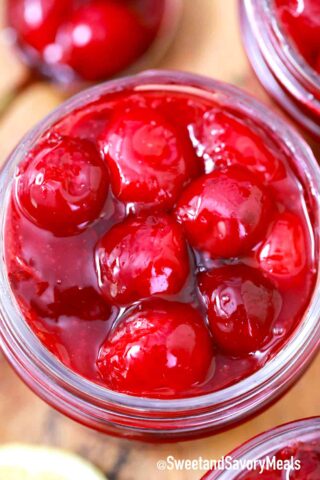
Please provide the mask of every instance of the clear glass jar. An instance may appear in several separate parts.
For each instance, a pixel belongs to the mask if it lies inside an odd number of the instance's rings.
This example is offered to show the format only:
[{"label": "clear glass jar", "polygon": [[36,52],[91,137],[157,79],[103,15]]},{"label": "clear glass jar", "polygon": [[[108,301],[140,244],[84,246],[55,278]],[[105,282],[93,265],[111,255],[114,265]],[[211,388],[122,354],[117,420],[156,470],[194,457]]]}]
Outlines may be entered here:
[{"label": "clear glass jar", "polygon": [[[268,457],[271,459],[278,452],[289,447],[296,442],[307,443],[315,441],[320,442],[320,417],[314,417],[303,419],[279,426],[255,437],[242,445],[229,454],[232,460],[243,462],[250,462]],[[218,470],[207,473],[202,480],[235,480],[240,479],[246,470],[230,470],[218,471]],[[257,479],[261,476],[257,470]],[[290,478],[285,476],[282,478]]]},{"label": "clear glass jar", "polygon": [[[185,399],[161,400],[135,397],[111,391],[81,377],[62,364],[43,346],[27,324],[20,312],[9,285],[4,258],[4,226],[7,206],[15,169],[27,151],[35,144],[42,133],[63,115],[89,102],[96,100],[103,94],[130,88],[154,88],[164,90],[173,89],[177,86],[187,93],[198,94],[237,110],[254,121],[280,142],[284,142],[285,147],[296,160],[295,168],[309,189],[315,232],[319,227],[320,199],[320,170],[309,147],[291,127],[255,99],[232,86],[193,74],[165,71],[150,71],[139,75],[112,81],[92,88],[79,94],[62,105],[38,125],[23,139],[7,161],[0,175],[1,228],[0,249],[1,266],[0,271],[1,302],[0,307],[0,336],[2,349],[14,368],[31,389],[59,411],[88,426],[107,433],[146,440],[176,440],[202,436],[226,428],[251,416],[272,402],[287,390],[301,375],[315,354],[320,338],[320,278],[318,273],[314,294],[305,315],[284,346],[263,368],[233,386],[212,393]],[[319,239],[316,234],[315,252],[319,253]]]},{"label": "clear glass jar", "polygon": [[289,115],[293,117],[298,124],[318,139],[320,138],[320,77],[306,62],[283,32],[276,15],[274,0],[239,0],[243,42],[250,61],[256,74],[263,85],[269,93]]},{"label": "clear glass jar", "polygon": [[[14,22],[21,23],[21,20],[14,20],[17,16],[16,10],[10,11],[11,5],[20,5],[16,0],[7,0],[6,4],[7,22],[6,35],[9,43],[25,64],[38,73],[62,85],[82,88],[84,84],[105,81],[111,78],[138,72],[144,69],[153,67],[166,52],[172,42],[178,27],[183,7],[182,0],[125,0],[123,4],[136,11],[143,19],[145,25],[152,30],[152,37],[144,52],[132,62],[128,62],[124,69],[119,69],[113,74],[90,80],[84,78],[67,62],[58,59],[62,56],[59,42],[49,43],[45,49],[39,51],[28,43],[25,39],[21,38]],[[40,7],[31,4],[29,10],[34,17],[41,15]],[[76,41],[83,43],[88,34],[84,27],[79,33],[83,37]],[[27,6],[28,0],[23,0]],[[77,0],[73,0],[77,5]]]}]

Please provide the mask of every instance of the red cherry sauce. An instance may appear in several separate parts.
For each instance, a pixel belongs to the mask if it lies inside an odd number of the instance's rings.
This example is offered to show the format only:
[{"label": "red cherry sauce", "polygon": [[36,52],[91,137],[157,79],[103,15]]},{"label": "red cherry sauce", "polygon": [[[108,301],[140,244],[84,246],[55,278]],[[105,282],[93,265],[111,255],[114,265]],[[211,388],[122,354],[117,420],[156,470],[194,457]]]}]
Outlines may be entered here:
[{"label": "red cherry sauce", "polygon": [[245,473],[239,476],[239,480],[256,480],[260,479],[265,480],[282,480],[288,478],[295,480],[317,480],[320,476],[320,440],[318,439],[308,442],[298,442],[279,451],[272,455],[276,462],[272,467],[270,466],[261,473],[254,471]]},{"label": "red cherry sauce", "polygon": [[276,8],[280,23],[285,33],[289,38],[306,61],[316,72],[320,73],[320,45],[319,41],[320,35],[320,4],[318,0],[305,0],[301,2],[300,0],[275,0]]},{"label": "red cherry sauce", "polygon": [[296,172],[293,157],[270,133],[230,107],[223,107],[200,92],[189,92],[182,87],[162,91],[146,87],[109,94],[68,114],[46,131],[18,167],[7,212],[5,235],[6,263],[12,289],[24,317],[43,344],[68,367],[86,378],[117,391],[156,398],[178,398],[213,392],[234,384],[258,370],[282,348],[301,320],[310,301],[315,282],[316,264],[309,191]]},{"label": "red cherry sauce", "polygon": [[76,0],[8,0],[8,19],[9,23],[15,31],[19,45],[32,63],[48,65],[52,68],[66,66],[74,71],[76,76],[87,81],[98,81],[109,77],[127,68],[146,52],[157,35],[164,12],[164,0],[90,0],[86,1]]}]

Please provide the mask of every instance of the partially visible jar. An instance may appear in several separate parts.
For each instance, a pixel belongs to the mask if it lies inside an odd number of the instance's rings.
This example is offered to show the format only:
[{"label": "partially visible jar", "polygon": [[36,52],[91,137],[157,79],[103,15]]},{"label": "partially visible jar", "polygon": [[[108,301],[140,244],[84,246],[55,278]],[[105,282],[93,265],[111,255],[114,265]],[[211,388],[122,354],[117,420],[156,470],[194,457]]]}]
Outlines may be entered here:
[{"label": "partially visible jar", "polygon": [[261,82],[268,92],[293,119],[316,139],[320,139],[320,75],[307,63],[285,31],[277,14],[275,0],[262,0],[258,2],[254,0],[239,0],[243,42],[250,61],[255,72]]},{"label": "partially visible jar", "polygon": [[7,32],[9,40],[15,47],[17,52],[25,63],[35,71],[59,83],[69,85],[101,81],[130,72],[134,72],[155,65],[171,43],[179,21],[182,4],[180,0],[85,0],[40,0],[36,2],[29,0],[7,0]]},{"label": "partially visible jar", "polygon": [[320,417],[303,419],[277,427],[255,437],[236,449],[227,456],[234,463],[235,469],[215,470],[204,475],[203,480],[284,480],[288,479],[301,480],[315,480],[320,478]]}]

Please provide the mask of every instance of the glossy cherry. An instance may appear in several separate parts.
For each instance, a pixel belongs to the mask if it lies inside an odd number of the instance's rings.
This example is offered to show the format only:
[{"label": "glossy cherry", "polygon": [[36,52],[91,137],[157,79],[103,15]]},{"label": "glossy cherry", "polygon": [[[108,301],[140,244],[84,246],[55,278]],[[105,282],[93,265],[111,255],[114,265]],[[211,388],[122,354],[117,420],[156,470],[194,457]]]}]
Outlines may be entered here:
[{"label": "glossy cherry", "polygon": [[209,255],[213,258],[224,257],[235,257],[246,252],[246,250],[262,239],[265,226],[270,222],[271,204],[268,194],[251,173],[239,167],[230,167],[230,169],[222,171],[218,170],[203,176],[191,183],[186,189],[180,198],[176,210],[176,216],[183,226],[187,237],[193,247]]},{"label": "glossy cherry", "polygon": [[206,172],[209,173],[216,168],[224,168],[233,165],[239,165],[246,168],[256,175],[257,178],[263,182],[268,182],[281,179],[285,174],[285,170],[278,157],[279,153],[272,152],[267,145],[266,139],[261,132],[259,133],[242,121],[218,108],[214,108],[205,112],[202,116],[201,121],[195,122],[192,127],[193,134],[197,148],[198,154],[203,157],[206,165]]},{"label": "glossy cherry", "polygon": [[86,3],[74,11],[67,23],[62,26],[57,35],[57,44],[61,46],[63,51],[63,61],[70,66],[85,80],[97,81],[113,75],[129,65],[145,51],[148,46],[148,42],[145,29],[137,14],[124,3],[108,0],[104,1],[99,0]]},{"label": "glossy cherry", "polygon": [[143,204],[144,207],[153,206],[169,208],[173,205],[182,189],[198,171],[195,154],[186,132],[180,132],[165,118],[152,109],[133,108],[127,111],[123,111],[118,113],[102,135],[100,139],[100,145],[110,169],[112,186],[114,194],[123,201]]},{"label": "glossy cherry", "polygon": [[54,42],[57,30],[61,23],[66,19],[72,8],[73,0],[8,0],[8,14],[10,23],[15,29],[20,42],[24,42],[39,52],[42,53],[46,46]]},{"label": "glossy cherry", "polygon": [[108,175],[107,170],[96,149],[91,142],[53,135],[39,143],[37,147],[29,153],[24,163],[20,164],[16,179],[16,200],[21,210],[32,222],[41,227],[51,231],[60,236],[77,233],[83,225],[94,220],[99,216],[108,194]]},{"label": "glossy cherry", "polygon": [[208,309],[208,319],[215,341],[225,351],[233,355],[242,355],[258,350],[271,335],[272,327],[279,314],[281,307],[281,297],[272,283],[263,277],[259,271],[249,267],[239,265],[237,266],[228,266],[215,269],[210,272],[200,274],[198,279],[200,290]]},{"label": "glossy cherry", "polygon": [[214,370],[214,356],[213,343],[209,333],[199,312],[187,304],[157,300],[143,303],[128,311],[111,332],[101,348],[97,362],[98,369],[106,386],[117,391],[129,394],[164,398],[189,393],[194,388],[202,384]]},{"label": "glossy cherry", "polygon": [[260,267],[268,276],[284,286],[286,283],[288,287],[292,286],[292,282],[297,280],[304,270],[306,266],[306,243],[304,230],[299,216],[290,212],[286,212],[278,214],[271,226],[265,239],[257,252],[259,265]]},{"label": "glossy cherry", "polygon": [[112,302],[122,304],[128,304],[137,300],[157,294],[177,294],[185,284],[190,270],[187,246],[180,227],[170,216],[160,215],[156,217],[150,216],[139,218],[129,218],[122,223],[115,226],[102,238],[98,245],[96,255],[97,268],[102,292],[106,299]]}]

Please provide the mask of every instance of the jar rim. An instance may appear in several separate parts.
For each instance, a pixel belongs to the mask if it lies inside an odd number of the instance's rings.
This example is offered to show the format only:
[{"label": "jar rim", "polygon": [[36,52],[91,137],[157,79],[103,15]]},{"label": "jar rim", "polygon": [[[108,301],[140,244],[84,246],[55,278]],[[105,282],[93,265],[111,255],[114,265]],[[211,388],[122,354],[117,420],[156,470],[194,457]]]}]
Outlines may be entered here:
[{"label": "jar rim", "polygon": [[[320,438],[320,416],[314,416],[293,421],[277,426],[255,436],[246,441],[228,454],[234,460],[257,460],[267,456],[285,447],[289,446],[287,442],[305,441],[310,437],[315,438]],[[209,472],[204,476],[202,480],[236,480],[239,474],[245,471],[237,472],[229,470],[219,472],[215,471]]]},{"label": "jar rim", "polygon": [[[284,390],[284,377],[292,382],[292,368],[298,364],[300,371],[312,357],[320,340],[320,275],[317,271],[317,281],[309,307],[302,320],[282,349],[259,370],[243,380],[224,389],[210,393],[193,397],[174,399],[143,398],[115,392],[82,377],[65,366],[52,354],[46,348],[32,331],[19,310],[10,287],[4,260],[4,229],[7,203],[10,193],[10,179],[25,150],[30,148],[37,140],[42,132],[67,113],[108,93],[135,86],[137,91],[150,86],[164,91],[166,88],[187,87],[189,91],[208,95],[222,104],[228,100],[248,115],[262,124],[278,138],[281,131],[281,139],[300,162],[316,203],[318,218],[320,207],[320,169],[309,147],[295,131],[274,113],[250,95],[231,85],[194,74],[172,71],[159,70],[144,72],[138,75],[106,82],[78,94],[61,105],[36,126],[22,140],[8,159],[0,175],[0,201],[3,206],[0,219],[0,343],[9,360],[17,370],[29,368],[28,373],[35,376],[35,370],[42,379],[50,379],[61,396],[80,399],[87,405],[95,406],[99,409],[106,407],[111,408],[128,409],[138,415],[146,412],[157,415],[161,412],[187,412],[188,417],[202,409],[217,407],[217,412],[236,406],[240,408],[237,417],[247,415],[242,404],[250,400],[257,410],[262,400],[257,401],[256,396],[264,387],[270,390],[273,384],[279,392]],[[317,241],[317,253],[320,248]]]}]

